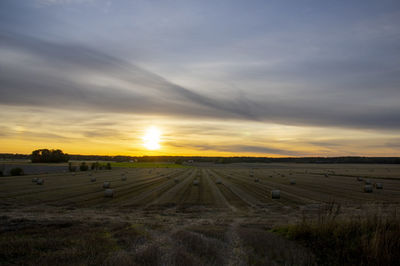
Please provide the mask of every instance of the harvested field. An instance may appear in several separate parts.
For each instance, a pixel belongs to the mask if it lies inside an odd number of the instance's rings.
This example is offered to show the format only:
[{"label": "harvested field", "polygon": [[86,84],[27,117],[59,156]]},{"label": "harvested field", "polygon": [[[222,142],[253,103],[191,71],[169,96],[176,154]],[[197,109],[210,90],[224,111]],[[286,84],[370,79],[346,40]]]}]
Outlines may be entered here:
[{"label": "harvested field", "polygon": [[[67,236],[67,232],[85,230],[89,236],[103,242],[105,246],[93,246],[99,253],[95,258],[110,261],[108,266],[129,261],[141,265],[221,265],[260,265],[285,261],[290,264],[296,261],[308,265],[315,263],[314,256],[310,250],[270,231],[274,228],[303,220],[319,217],[324,207],[335,202],[340,205],[339,217],[349,218],[377,212],[383,217],[400,208],[400,167],[396,165],[323,165],[271,164],[259,165],[255,168],[250,165],[237,167],[200,167],[147,169],[143,168],[119,168],[94,172],[61,173],[7,177],[0,178],[0,206],[3,217],[1,221],[2,239],[2,251],[14,253],[43,265],[48,265],[55,262],[60,265],[68,265],[67,256],[49,253],[41,259],[35,257],[35,246],[26,254],[17,248],[19,242],[15,240],[8,247],[4,241],[18,237],[12,228],[22,226],[21,236],[33,243],[34,234],[45,236],[37,229],[43,226],[60,231],[56,235],[67,242],[60,241],[54,249],[65,252],[71,248],[68,241],[78,241],[79,237]],[[372,193],[364,193],[364,182],[357,181],[358,177],[371,180]],[[6,255],[0,258],[2,264],[20,263],[22,261]],[[107,180],[114,194],[106,198],[103,184]],[[272,199],[271,190],[280,190],[280,198]],[[45,182],[40,186],[31,181],[35,178],[42,178]],[[83,257],[81,262],[90,264],[89,257]],[[382,183],[382,189],[376,189],[375,183]],[[261,241],[266,248],[258,247],[257,241]],[[41,245],[51,250],[50,243]],[[295,185],[290,184],[290,180],[297,180]],[[192,183],[198,179],[198,186]],[[92,256],[86,253],[82,256]]]}]

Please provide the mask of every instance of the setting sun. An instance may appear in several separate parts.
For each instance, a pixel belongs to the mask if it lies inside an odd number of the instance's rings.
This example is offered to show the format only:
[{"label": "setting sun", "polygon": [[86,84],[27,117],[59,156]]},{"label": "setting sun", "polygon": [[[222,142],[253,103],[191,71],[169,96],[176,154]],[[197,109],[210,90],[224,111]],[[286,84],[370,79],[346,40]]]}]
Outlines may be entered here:
[{"label": "setting sun", "polygon": [[147,148],[145,149],[152,150],[156,150],[160,149],[160,143],[159,145],[161,133],[159,129],[157,127],[153,126],[147,129],[145,134],[143,137],[143,146]]}]

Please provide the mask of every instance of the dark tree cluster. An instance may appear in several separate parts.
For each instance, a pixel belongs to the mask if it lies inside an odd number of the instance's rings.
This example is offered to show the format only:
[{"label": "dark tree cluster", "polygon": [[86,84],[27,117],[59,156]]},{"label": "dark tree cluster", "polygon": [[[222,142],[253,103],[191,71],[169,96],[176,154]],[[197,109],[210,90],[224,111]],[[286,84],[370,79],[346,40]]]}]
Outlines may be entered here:
[{"label": "dark tree cluster", "polygon": [[45,149],[40,149],[33,151],[31,155],[31,159],[32,163],[55,163],[68,162],[69,158],[68,154],[64,154],[61,150],[57,149],[56,150],[52,149],[53,150]]},{"label": "dark tree cluster", "polygon": [[22,168],[18,167],[14,168],[13,167],[10,171],[10,175],[13,176],[19,176],[24,175],[24,172]]}]

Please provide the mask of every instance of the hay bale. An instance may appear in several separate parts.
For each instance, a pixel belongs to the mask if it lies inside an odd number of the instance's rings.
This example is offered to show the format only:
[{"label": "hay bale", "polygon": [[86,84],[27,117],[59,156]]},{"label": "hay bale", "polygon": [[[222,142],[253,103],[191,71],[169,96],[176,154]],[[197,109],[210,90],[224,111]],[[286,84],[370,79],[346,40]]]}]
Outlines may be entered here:
[{"label": "hay bale", "polygon": [[254,177],[254,174],[250,173],[249,176],[250,177]]},{"label": "hay bale", "polygon": [[194,180],[193,183],[193,185],[197,186],[198,184],[199,186],[199,181],[198,180]]},{"label": "hay bale", "polygon": [[324,174],[324,175],[327,179],[329,176],[328,174]]},{"label": "hay bale", "polygon": [[127,179],[127,178],[124,174],[121,178],[122,181],[126,181]]},{"label": "hay bale", "polygon": [[104,192],[104,196],[107,197],[113,197],[114,195],[113,190],[111,189],[106,189]]},{"label": "hay bale", "polygon": [[363,178],[362,177],[357,177],[357,181],[361,181],[359,182],[363,181]]},{"label": "hay bale", "polygon": [[376,189],[383,189],[383,183],[376,183],[375,185]]},{"label": "hay bale", "polygon": [[366,185],[371,185],[371,180],[370,179],[366,179],[365,182]]},{"label": "hay bale", "polygon": [[96,182],[96,177],[91,177],[90,181],[92,182]]},{"label": "hay bale", "polygon": [[221,179],[217,179],[216,182],[216,184],[222,184],[222,183]]},{"label": "hay bale", "polygon": [[293,179],[291,179],[290,182],[291,185],[295,185],[296,183],[297,182]]},{"label": "hay bale", "polygon": [[272,199],[280,199],[280,190],[273,190],[272,189],[271,194]]},{"label": "hay bale", "polygon": [[110,188],[110,182],[106,181],[103,183],[103,188]]},{"label": "hay bale", "polygon": [[37,185],[43,185],[44,184],[44,180],[40,178],[38,178],[36,182]]},{"label": "hay bale", "polygon": [[179,179],[177,178],[175,178],[174,181],[175,183],[179,183]]},{"label": "hay bale", "polygon": [[38,179],[39,178],[33,178],[32,181],[34,183],[36,183]]},{"label": "hay bale", "polygon": [[254,182],[259,182],[259,179],[257,177],[255,180],[254,178]]},{"label": "hay bale", "polygon": [[364,188],[364,192],[367,193],[372,193],[373,191],[373,186],[371,185],[365,185]]}]

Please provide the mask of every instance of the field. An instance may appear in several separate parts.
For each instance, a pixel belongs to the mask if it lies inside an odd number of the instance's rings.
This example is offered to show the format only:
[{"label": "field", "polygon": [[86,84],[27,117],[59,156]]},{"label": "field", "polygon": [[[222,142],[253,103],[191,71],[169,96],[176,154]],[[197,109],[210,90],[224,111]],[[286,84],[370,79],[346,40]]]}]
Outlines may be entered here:
[{"label": "field", "polygon": [[[33,264],[49,265],[76,264],[80,265],[97,264],[168,265],[263,265],[285,264],[289,265],[314,264],[316,259],[312,251],[274,232],[276,228],[297,223],[302,220],[318,218],[326,212],[328,206],[337,206],[337,216],[346,219],[374,214],[384,217],[392,215],[400,206],[400,165],[255,164],[217,166],[211,165],[181,168],[126,168],[120,167],[109,170],[10,177],[0,177],[1,237],[1,247],[0,264],[11,264],[29,261]],[[383,183],[383,189],[373,188],[373,193],[364,193],[365,180],[372,183]],[[106,181],[110,182],[114,197],[105,197],[102,185]],[[272,199],[270,191],[280,189],[280,199]],[[36,177],[44,178],[44,185],[38,185],[31,180]],[[83,240],[81,235],[88,239],[88,243]],[[91,182],[92,177],[96,178],[96,182]],[[193,185],[196,179],[199,185]],[[87,245],[93,245],[88,251]],[[22,251],[21,244],[26,248]]]}]

